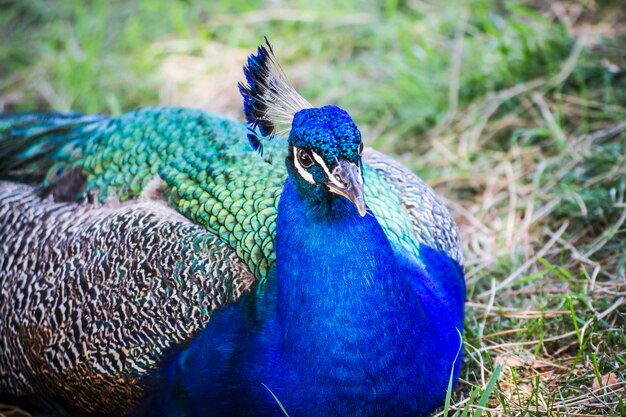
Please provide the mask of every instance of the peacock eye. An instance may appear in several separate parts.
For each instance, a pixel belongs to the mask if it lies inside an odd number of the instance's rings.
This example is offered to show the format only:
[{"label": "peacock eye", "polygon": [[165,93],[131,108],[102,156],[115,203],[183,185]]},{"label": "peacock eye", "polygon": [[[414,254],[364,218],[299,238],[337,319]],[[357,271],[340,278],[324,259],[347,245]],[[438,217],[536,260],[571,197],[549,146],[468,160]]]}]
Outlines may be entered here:
[{"label": "peacock eye", "polygon": [[297,155],[298,161],[303,168],[306,169],[310,168],[314,163],[314,162],[309,152],[303,149],[299,148],[297,152]]},{"label": "peacock eye", "polygon": [[359,143],[358,152],[360,154],[361,154],[364,148],[364,145],[362,141]]}]

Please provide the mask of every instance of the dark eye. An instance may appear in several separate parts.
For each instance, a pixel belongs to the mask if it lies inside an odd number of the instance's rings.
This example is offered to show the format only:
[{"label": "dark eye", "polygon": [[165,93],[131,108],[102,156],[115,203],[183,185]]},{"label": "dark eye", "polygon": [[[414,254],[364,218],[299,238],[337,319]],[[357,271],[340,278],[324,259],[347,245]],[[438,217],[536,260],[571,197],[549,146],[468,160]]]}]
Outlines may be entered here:
[{"label": "dark eye", "polygon": [[364,145],[362,141],[359,143],[358,152],[360,154],[361,154],[364,148]]},{"label": "dark eye", "polygon": [[297,155],[298,161],[303,168],[307,169],[311,167],[314,163],[314,162],[309,152],[303,149],[299,148],[297,151]]}]

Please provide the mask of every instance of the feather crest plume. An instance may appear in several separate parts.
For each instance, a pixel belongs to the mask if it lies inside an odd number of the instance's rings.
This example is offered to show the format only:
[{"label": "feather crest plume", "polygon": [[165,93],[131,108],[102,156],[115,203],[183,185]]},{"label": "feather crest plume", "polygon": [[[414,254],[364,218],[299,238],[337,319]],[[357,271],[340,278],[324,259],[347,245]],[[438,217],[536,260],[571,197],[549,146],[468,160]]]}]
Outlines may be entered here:
[{"label": "feather crest plume", "polygon": [[[248,57],[247,64],[242,68],[246,79],[246,83],[238,83],[239,90],[244,100],[244,113],[248,126],[248,139],[253,148],[263,155],[263,149],[262,136],[270,139],[276,134],[282,134],[289,131],[295,114],[299,111],[313,106],[297,93],[291,85],[277,61],[270,43],[265,36],[266,47],[262,45],[258,47],[257,54],[253,54]],[[278,131],[278,126],[284,127]]]}]

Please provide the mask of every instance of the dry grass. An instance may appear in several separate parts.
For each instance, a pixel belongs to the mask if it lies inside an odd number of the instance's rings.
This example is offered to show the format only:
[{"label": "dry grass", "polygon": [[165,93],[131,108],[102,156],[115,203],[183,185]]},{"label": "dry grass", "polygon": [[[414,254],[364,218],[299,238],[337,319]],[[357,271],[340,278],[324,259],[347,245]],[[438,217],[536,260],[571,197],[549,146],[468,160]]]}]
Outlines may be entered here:
[{"label": "dry grass", "polygon": [[[466,255],[466,270],[469,289],[465,371],[456,398],[449,412],[514,416],[536,415],[573,416],[626,415],[624,390],[626,371],[626,280],[624,270],[626,204],[623,185],[626,177],[626,163],[624,146],[626,109],[618,106],[609,108],[594,92],[585,98],[570,94],[564,86],[578,65],[581,52],[600,48],[607,33],[623,32],[623,14],[592,24],[582,19],[580,8],[558,15],[569,6],[561,2],[553,4],[552,11],[568,24],[568,29],[575,40],[568,59],[554,78],[538,78],[502,91],[491,93],[456,114],[430,132],[430,142],[434,151],[426,164],[454,165],[462,168],[431,183],[445,195],[460,226]],[[589,204],[595,197],[585,198],[578,192],[604,186],[613,183],[610,205],[594,215]],[[594,163],[594,153],[610,142],[617,145],[616,160]],[[499,375],[488,401],[480,406],[476,395],[486,389],[495,370]],[[597,163],[593,175],[573,181],[572,173],[579,173]],[[493,143],[512,134],[517,131],[518,139],[494,147]],[[538,131],[552,138],[550,144],[532,137]],[[466,159],[466,155],[481,155],[478,159]],[[573,206],[564,213],[564,204]]]}]

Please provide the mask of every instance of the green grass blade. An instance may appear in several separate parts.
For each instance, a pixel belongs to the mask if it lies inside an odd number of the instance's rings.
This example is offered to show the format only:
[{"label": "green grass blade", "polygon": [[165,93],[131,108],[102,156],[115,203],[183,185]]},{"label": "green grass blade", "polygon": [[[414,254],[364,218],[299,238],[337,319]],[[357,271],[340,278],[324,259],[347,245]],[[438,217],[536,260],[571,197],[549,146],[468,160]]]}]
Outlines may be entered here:
[{"label": "green grass blade", "polygon": [[598,363],[597,362],[597,358],[595,353],[591,353],[591,358],[593,366],[594,373],[597,379],[598,383],[601,388],[604,386],[599,369]]},{"label": "green grass blade", "polygon": [[487,403],[496,383],[501,372],[502,366],[498,365],[495,369],[484,391],[483,392],[479,401],[479,408],[474,412],[473,417],[482,417],[482,408],[486,407]]},{"label": "green grass blade", "polygon": [[284,414],[285,416],[289,417],[289,415],[284,407],[280,401],[277,397],[268,386],[263,383],[261,383],[270,393],[277,403]]},{"label": "green grass blade", "polygon": [[463,338],[461,333],[458,328],[456,330],[459,336],[459,347],[452,365],[452,368],[450,372],[449,380],[445,399],[444,408],[444,416],[448,417],[450,403],[451,399],[452,387],[454,379],[454,371],[456,363],[463,348]]},{"label": "green grass blade", "polygon": [[470,396],[468,401],[461,414],[460,417],[466,417],[468,414],[470,410],[472,405],[473,405],[478,393],[478,389],[476,388],[470,392]]},{"label": "green grass blade", "polygon": [[568,296],[567,299],[568,305],[570,310],[573,323],[579,344],[580,345],[582,345],[582,340],[577,321],[576,313],[573,305],[571,296]]}]

